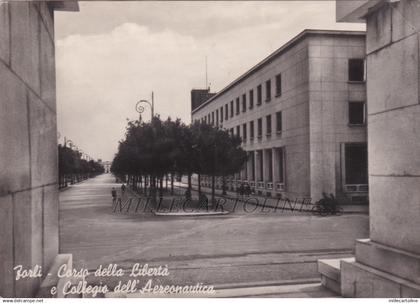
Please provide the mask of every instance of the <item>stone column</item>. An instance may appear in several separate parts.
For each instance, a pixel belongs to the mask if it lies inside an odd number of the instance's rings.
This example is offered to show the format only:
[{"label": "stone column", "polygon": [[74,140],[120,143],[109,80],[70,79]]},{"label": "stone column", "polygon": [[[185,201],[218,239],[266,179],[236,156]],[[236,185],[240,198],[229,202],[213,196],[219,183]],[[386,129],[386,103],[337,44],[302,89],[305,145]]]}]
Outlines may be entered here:
[{"label": "stone column", "polygon": [[348,297],[420,297],[420,97],[419,31],[420,27],[420,2],[412,0],[404,0],[393,3],[384,2],[367,16],[368,145],[369,161],[370,239],[358,240],[356,244],[356,263],[341,262],[342,295]]}]

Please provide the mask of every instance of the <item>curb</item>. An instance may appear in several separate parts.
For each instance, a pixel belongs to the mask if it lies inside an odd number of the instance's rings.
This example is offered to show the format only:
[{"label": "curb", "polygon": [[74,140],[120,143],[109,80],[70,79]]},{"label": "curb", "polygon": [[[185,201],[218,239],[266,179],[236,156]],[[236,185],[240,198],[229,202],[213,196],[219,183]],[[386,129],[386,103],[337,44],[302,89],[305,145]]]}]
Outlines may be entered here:
[{"label": "curb", "polygon": [[321,282],[321,278],[308,278],[304,279],[286,280],[281,280],[254,282],[231,283],[224,284],[214,285],[214,288],[217,290],[229,289],[246,288],[250,288],[270,286],[293,285],[308,284],[319,283]]},{"label": "curb", "polygon": [[157,216],[207,216],[226,215],[230,213],[226,211],[220,212],[182,212],[157,212],[153,210],[152,209],[153,214]]}]

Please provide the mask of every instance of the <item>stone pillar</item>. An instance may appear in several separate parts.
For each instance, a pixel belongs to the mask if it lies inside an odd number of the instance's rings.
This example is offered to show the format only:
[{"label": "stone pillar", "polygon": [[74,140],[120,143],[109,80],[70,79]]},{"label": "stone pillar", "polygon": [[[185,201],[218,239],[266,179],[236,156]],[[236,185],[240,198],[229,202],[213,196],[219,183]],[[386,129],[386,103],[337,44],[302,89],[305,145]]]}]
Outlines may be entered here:
[{"label": "stone pillar", "polygon": [[370,239],[356,241],[356,263],[341,262],[342,295],[348,297],[420,297],[420,94],[419,34],[420,24],[420,2],[412,0],[405,0],[392,3],[384,1],[367,15],[367,52],[368,130],[370,221]]},{"label": "stone pillar", "polygon": [[26,270],[39,264],[45,274],[59,250],[57,147],[55,75],[54,32],[53,9],[45,2],[9,2],[0,4],[0,127],[0,256],[0,297],[31,297],[35,295],[40,283],[40,279],[22,279],[16,282],[13,267],[21,264]]},{"label": "stone pillar", "polygon": [[252,152],[248,151],[247,152],[247,159],[246,163],[247,171],[247,180],[248,182],[252,180],[252,170],[251,166],[252,162],[251,157],[253,155]]}]

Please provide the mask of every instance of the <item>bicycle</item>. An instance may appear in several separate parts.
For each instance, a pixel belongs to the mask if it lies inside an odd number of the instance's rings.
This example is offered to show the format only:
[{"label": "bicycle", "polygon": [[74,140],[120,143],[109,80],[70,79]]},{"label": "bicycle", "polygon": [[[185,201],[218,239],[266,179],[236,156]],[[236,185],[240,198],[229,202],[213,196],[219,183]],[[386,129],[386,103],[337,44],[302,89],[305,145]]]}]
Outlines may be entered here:
[{"label": "bicycle", "polygon": [[312,206],[311,212],[312,212],[321,216],[335,215],[340,216],[342,215],[344,211],[342,207],[338,206],[336,201],[333,195],[330,196],[332,197],[328,197],[324,196],[324,198],[317,201],[313,207]]}]

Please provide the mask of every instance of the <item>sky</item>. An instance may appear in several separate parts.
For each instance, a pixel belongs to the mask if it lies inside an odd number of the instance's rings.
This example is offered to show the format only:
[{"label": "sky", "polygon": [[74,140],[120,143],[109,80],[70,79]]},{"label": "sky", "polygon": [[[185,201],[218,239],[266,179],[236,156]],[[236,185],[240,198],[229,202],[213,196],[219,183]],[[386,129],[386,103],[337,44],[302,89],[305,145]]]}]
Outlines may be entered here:
[{"label": "sky", "polygon": [[[331,29],[364,30],[364,25],[340,23],[335,23],[335,1],[240,1],[230,2],[214,1],[135,2],[130,1],[110,2],[79,2],[80,12],[55,12],[58,129],[61,143],[65,137],[72,140],[78,147],[95,159],[112,160],[117,150],[119,141],[123,139],[128,119],[132,120],[139,118],[135,108],[137,101],[143,99],[150,100],[154,91],[155,112],[163,118],[181,118],[185,123],[190,123],[190,92],[192,88],[204,88],[206,84],[206,56],[208,80],[211,91],[217,92],[305,29]],[[143,120],[149,120],[150,112],[148,108],[142,115]]]}]

